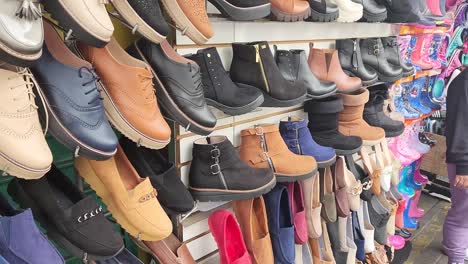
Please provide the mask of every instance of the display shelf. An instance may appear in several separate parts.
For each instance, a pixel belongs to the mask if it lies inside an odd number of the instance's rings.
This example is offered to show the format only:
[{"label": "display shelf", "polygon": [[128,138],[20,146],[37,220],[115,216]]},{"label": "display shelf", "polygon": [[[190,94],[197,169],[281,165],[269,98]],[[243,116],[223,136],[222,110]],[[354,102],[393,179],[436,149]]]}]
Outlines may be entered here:
[{"label": "display shelf", "polygon": [[424,28],[416,26],[410,25],[401,25],[400,28],[400,35],[408,35],[427,34],[444,34],[448,32],[450,28],[448,27],[441,26],[437,26],[433,28]]},{"label": "display shelf", "polygon": [[435,76],[441,74],[442,70],[443,69],[430,69],[432,70],[427,70],[418,72],[414,75],[404,78],[396,82],[396,84],[406,83],[411,82],[415,79],[417,79],[423,77],[430,77]]}]

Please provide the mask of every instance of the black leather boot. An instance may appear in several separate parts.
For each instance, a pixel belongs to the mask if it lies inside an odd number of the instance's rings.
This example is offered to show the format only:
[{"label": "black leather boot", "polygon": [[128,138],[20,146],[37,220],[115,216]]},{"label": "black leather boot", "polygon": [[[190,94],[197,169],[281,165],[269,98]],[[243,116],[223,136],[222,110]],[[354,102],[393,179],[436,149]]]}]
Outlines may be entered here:
[{"label": "black leather boot", "polygon": [[309,122],[308,126],[314,140],[320,145],[334,148],[337,155],[342,155],[353,154],[359,151],[362,146],[363,142],[361,138],[353,136],[346,136],[338,131],[338,115],[343,109],[343,104],[341,99],[335,96],[313,101],[306,101],[304,107],[304,111],[308,113]]},{"label": "black leather boot", "polygon": [[397,0],[399,1],[391,0],[374,0],[379,4],[385,6],[387,10],[387,17],[386,21],[390,23],[415,23],[419,21],[419,17],[411,10],[410,1],[417,1],[415,0]]},{"label": "black leather boot", "polygon": [[239,21],[246,21],[260,19],[270,15],[270,4],[269,0],[207,0],[212,4],[226,17]]},{"label": "black leather boot", "polygon": [[370,68],[376,71],[378,75],[379,80],[385,82],[394,82],[402,78],[402,73],[403,71],[400,65],[397,66],[389,63],[386,56],[382,42],[380,38],[371,38],[369,39],[364,39],[360,40],[360,44],[362,59],[365,65]]},{"label": "black leather boot", "polygon": [[363,12],[363,20],[369,22],[380,22],[384,21],[387,17],[387,10],[384,6],[379,4],[374,0],[351,0],[356,3],[362,4],[364,9]]},{"label": "black leather boot", "polygon": [[248,166],[245,162],[241,160],[237,151],[228,139],[224,136],[212,136],[196,140],[193,145],[193,158],[190,169],[189,178],[189,182],[190,190],[194,198],[202,202],[213,201],[225,201],[249,199],[260,196],[270,191],[276,184],[276,179],[271,169],[255,169]]},{"label": "black leather boot", "polygon": [[402,67],[403,73],[403,77],[405,77],[412,76],[415,72],[414,66],[412,64],[406,63],[405,63],[401,58],[398,41],[397,42],[397,37],[385,37],[381,39],[381,40],[384,47],[385,56],[387,57],[387,61],[391,64]]},{"label": "black leather boot", "polygon": [[164,41],[160,44],[155,44],[142,37],[128,48],[128,53],[135,57],[144,61],[151,66],[154,76],[154,83],[157,97],[160,104],[166,115],[177,122],[188,130],[201,135],[208,135],[213,131],[217,121],[216,117],[210,111],[204,97],[202,79],[199,66],[193,61],[187,59],[177,54],[167,41]]},{"label": "black leather boot", "polygon": [[262,92],[256,88],[245,84],[236,84],[233,82],[224,68],[216,48],[213,47],[201,50],[198,50],[197,54],[189,55],[188,58],[196,62],[201,68],[203,87],[207,104],[215,107],[221,110],[228,115],[241,115],[252,111],[263,104],[264,98]]},{"label": "black leather boot", "polygon": [[325,0],[309,0],[309,4],[311,9],[311,15],[307,20],[311,21],[322,22],[329,22],[336,21],[339,15],[339,10],[337,6],[333,4],[329,3]]},{"label": "black leather boot", "polygon": [[262,91],[264,95],[264,102],[261,106],[270,107],[287,107],[297,105],[301,103],[306,99],[307,93],[305,87],[294,86],[283,77],[276,64],[267,42],[263,41],[262,42],[242,43],[233,43],[233,58],[230,70],[231,79],[235,82],[250,85],[256,87]]},{"label": "black leather boot", "polygon": [[328,83],[319,81],[313,74],[309,68],[306,55],[304,50],[277,50],[275,45],[276,62],[283,77],[296,86],[302,87],[306,87],[308,97],[317,99],[327,97],[336,93],[337,89],[336,84],[330,82]]},{"label": "black leather boot", "polygon": [[378,81],[378,77],[377,72],[364,65],[362,58],[359,40],[355,39],[344,39],[342,40],[336,40],[336,49],[338,50],[340,63],[342,68],[348,75],[358,77],[361,79],[364,86],[368,86],[373,84]]},{"label": "black leather boot", "polygon": [[401,135],[404,131],[405,126],[403,122],[396,121],[387,116],[383,111],[384,100],[388,99],[388,89],[386,84],[380,84],[382,85],[374,86],[369,88],[370,96],[369,101],[365,105],[363,117],[366,122],[372,126],[384,128],[386,137],[395,137]]},{"label": "black leather boot", "polygon": [[193,209],[195,203],[190,193],[182,181],[175,165],[167,160],[167,159],[160,150],[155,150],[137,146],[137,144],[125,137],[121,137],[119,143],[132,165],[141,177],[149,177],[152,185],[158,193],[158,200],[165,211],[170,215],[174,215],[188,212]]}]

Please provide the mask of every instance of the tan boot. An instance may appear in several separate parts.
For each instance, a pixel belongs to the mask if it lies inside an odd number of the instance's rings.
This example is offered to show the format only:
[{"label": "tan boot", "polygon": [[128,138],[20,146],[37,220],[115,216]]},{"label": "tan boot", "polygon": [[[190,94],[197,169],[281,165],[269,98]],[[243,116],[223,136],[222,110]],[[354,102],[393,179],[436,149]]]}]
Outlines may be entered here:
[{"label": "tan boot", "polygon": [[366,89],[362,89],[349,94],[340,94],[339,96],[342,98],[344,107],[343,111],[339,115],[339,132],[347,136],[357,136],[362,138],[364,145],[372,146],[378,144],[385,139],[385,132],[382,128],[370,126],[363,118],[364,105],[369,99],[369,91]]},{"label": "tan boot", "polygon": [[290,182],[300,180],[304,180],[314,176],[317,171],[317,164],[314,158],[310,156],[297,155],[290,151],[281,136],[277,125],[270,124],[260,125],[247,129],[241,131],[242,142],[240,148],[240,156],[246,163],[255,168],[271,168],[274,172],[278,182]]},{"label": "tan boot", "polygon": [[275,19],[281,21],[291,22],[296,21],[302,21],[310,16],[311,10],[308,1],[296,0],[270,0],[271,4],[271,12]]}]

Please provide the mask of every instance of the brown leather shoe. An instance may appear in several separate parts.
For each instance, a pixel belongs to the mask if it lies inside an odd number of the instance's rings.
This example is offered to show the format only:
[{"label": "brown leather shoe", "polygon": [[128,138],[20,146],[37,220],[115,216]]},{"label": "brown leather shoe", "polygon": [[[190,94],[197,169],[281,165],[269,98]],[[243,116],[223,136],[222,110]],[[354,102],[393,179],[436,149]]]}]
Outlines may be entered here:
[{"label": "brown leather shoe", "polygon": [[309,238],[318,238],[322,235],[321,220],[321,215],[322,205],[320,201],[320,176],[318,172],[316,175],[309,179],[303,181],[303,186],[304,198],[306,213],[306,218]]},{"label": "brown leather shoe", "polygon": [[166,146],[170,141],[171,132],[170,128],[160,112],[154,90],[153,83],[153,75],[147,64],[130,56],[117,42],[113,37],[110,42],[105,48],[98,48],[90,46],[82,42],[78,42],[75,47],[79,55],[89,62],[95,67],[100,78],[103,89],[104,106],[108,117],[110,121],[120,132],[133,141],[139,144],[152,149],[160,149]]},{"label": "brown leather shoe", "polygon": [[161,264],[171,264],[175,263],[182,264],[196,264],[196,263],[187,247],[185,243],[180,242],[175,235],[171,234],[171,235],[164,239],[160,241],[138,241],[137,239],[133,239],[136,244],[142,249],[146,252],[152,255]]},{"label": "brown leather shoe", "polygon": [[252,199],[233,201],[233,208],[237,219],[240,224],[246,246],[251,258],[253,264],[274,264],[274,258],[272,246],[269,233],[267,216],[264,201],[262,196]]},{"label": "brown leather shoe", "polygon": [[206,7],[205,0],[162,0],[163,5],[169,15],[175,23],[178,28],[182,31],[182,34],[187,35],[191,40],[200,45],[205,43],[212,37],[214,33],[206,11]]},{"label": "brown leather shoe", "polygon": [[276,20],[289,22],[298,21],[302,21],[308,18],[311,14],[311,10],[308,1],[296,0],[270,0],[271,4],[271,11],[272,15]]},{"label": "brown leather shoe", "polygon": [[251,128],[242,130],[241,133],[242,140],[240,148],[240,157],[251,166],[255,168],[271,168],[274,172],[278,182],[289,182],[308,179],[316,174],[317,170],[317,164],[314,158],[310,156],[297,155],[290,151],[281,136],[277,125],[271,124],[257,125]]},{"label": "brown leather shoe", "polygon": [[337,84],[338,92],[343,93],[347,93],[355,91],[361,89],[362,85],[362,82],[360,78],[348,76],[343,70],[340,63],[337,50],[334,50],[328,53],[326,50],[313,48],[314,43],[310,43],[310,50],[308,60],[309,66],[312,72],[320,81],[327,82],[333,82]]},{"label": "brown leather shoe", "polygon": [[339,114],[339,132],[347,136],[357,136],[363,139],[363,145],[372,146],[378,144],[385,139],[385,132],[382,128],[370,126],[363,118],[364,105],[369,99],[369,91],[366,89],[361,89],[349,94],[342,94],[338,95],[342,98],[344,109]]}]

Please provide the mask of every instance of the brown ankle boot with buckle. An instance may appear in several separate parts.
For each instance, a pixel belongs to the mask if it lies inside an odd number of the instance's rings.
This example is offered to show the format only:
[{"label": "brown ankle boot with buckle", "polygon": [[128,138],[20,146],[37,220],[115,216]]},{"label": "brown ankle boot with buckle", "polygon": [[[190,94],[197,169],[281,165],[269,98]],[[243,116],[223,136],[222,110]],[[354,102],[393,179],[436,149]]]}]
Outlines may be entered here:
[{"label": "brown ankle boot with buckle", "polygon": [[290,151],[280,135],[278,126],[271,124],[265,125],[257,125],[251,128],[247,129],[241,131],[242,140],[240,148],[240,157],[253,168],[271,168],[274,172],[278,182],[289,182],[308,179],[316,174],[317,170],[317,164],[314,158],[310,156],[297,155]]},{"label": "brown ankle boot with buckle", "polygon": [[366,89],[361,89],[349,94],[342,94],[338,95],[342,98],[344,108],[339,115],[339,132],[347,136],[357,136],[363,139],[363,145],[372,146],[378,144],[385,139],[385,132],[382,128],[370,126],[363,118],[364,105],[369,99],[369,91]]}]

